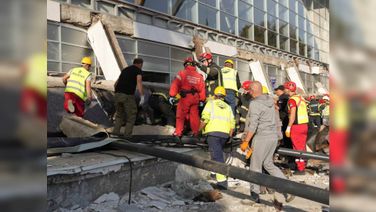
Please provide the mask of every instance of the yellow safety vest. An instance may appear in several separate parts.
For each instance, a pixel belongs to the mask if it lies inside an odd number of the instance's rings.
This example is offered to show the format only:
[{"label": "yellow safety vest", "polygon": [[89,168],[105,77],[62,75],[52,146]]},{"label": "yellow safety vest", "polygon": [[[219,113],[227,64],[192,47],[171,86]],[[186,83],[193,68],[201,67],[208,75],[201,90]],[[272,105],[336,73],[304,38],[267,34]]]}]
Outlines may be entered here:
[{"label": "yellow safety vest", "polygon": [[236,75],[237,77],[237,70],[227,67],[225,67],[221,69],[223,80],[223,86],[227,89],[231,89],[237,91],[238,91],[237,84]]},{"label": "yellow safety vest", "polygon": [[231,107],[223,101],[219,99],[215,99],[207,102],[204,109],[202,113],[202,119],[207,123],[206,125],[203,133],[206,134],[212,132],[218,132],[229,133],[232,128],[233,130],[235,126],[235,122],[233,113]]},{"label": "yellow safety vest", "polygon": [[[307,109],[307,104],[301,96],[297,95],[294,95],[289,98],[295,100],[296,104],[297,104],[296,117],[294,123],[295,124],[305,124],[309,122],[308,114]],[[290,108],[288,104],[288,108],[290,111]]]},{"label": "yellow safety vest", "polygon": [[79,97],[83,100],[85,101],[87,97],[86,88],[86,86],[85,86],[87,78],[92,74],[84,68],[82,67],[78,67],[73,69],[72,69],[71,73],[66,85],[65,92],[68,92],[76,94]]},{"label": "yellow safety vest", "polygon": [[47,55],[43,53],[42,54],[38,54],[34,56],[29,60],[28,65],[28,71],[25,78],[25,87],[31,88],[35,90],[43,96],[47,96]]}]

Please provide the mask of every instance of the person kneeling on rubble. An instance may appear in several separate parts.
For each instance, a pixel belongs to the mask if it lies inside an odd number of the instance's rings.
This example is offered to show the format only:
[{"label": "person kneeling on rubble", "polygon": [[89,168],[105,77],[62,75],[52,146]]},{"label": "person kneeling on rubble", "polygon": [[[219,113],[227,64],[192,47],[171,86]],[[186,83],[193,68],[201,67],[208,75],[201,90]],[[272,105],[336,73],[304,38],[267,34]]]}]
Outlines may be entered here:
[{"label": "person kneeling on rubble", "polygon": [[177,95],[180,94],[181,98],[178,103],[177,107],[176,118],[176,128],[174,134],[174,136],[181,138],[184,128],[184,124],[186,117],[189,117],[190,127],[194,136],[198,136],[200,123],[199,110],[199,104],[203,104],[206,98],[205,93],[205,86],[203,78],[196,70],[195,63],[191,57],[189,57],[184,60],[184,70],[179,71],[172,83],[169,91],[170,97],[170,102],[177,101]]},{"label": "person kneeling on rubble", "polygon": [[[284,179],[286,178],[280,169],[274,165],[273,156],[278,143],[278,139],[276,125],[276,111],[273,98],[268,95],[264,95],[262,91],[262,86],[260,82],[254,81],[250,86],[252,95],[254,99],[250,102],[249,110],[246,123],[247,123],[245,131],[247,131],[241,145],[242,150],[247,147],[252,138],[252,145],[253,152],[251,156],[250,169],[252,171],[262,173],[262,166],[270,175]],[[260,185],[255,184],[251,184],[251,196],[254,201],[260,203]],[[294,196],[286,194],[284,194],[287,202],[293,201]]]},{"label": "person kneeling on rubble", "polygon": [[[232,135],[235,127],[235,121],[233,113],[231,108],[228,104],[223,101],[226,95],[226,91],[224,87],[219,86],[215,89],[214,94],[214,100],[209,100],[206,104],[203,111],[201,120],[200,129],[204,129],[203,133],[207,136],[207,141],[212,160],[223,163],[225,162],[223,153],[223,149],[225,144]],[[221,189],[227,189],[227,180],[226,176],[216,173],[217,186]]]}]

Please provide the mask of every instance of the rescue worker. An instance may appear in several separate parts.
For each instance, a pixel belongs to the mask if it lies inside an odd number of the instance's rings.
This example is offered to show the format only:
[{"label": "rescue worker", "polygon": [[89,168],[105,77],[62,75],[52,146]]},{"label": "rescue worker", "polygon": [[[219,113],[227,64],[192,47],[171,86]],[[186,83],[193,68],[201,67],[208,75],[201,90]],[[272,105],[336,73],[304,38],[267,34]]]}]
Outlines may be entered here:
[{"label": "rescue worker", "polygon": [[[250,163],[250,170],[252,171],[261,173],[263,168],[271,175],[279,178],[286,179],[286,178],[280,169],[274,165],[273,156],[278,144],[278,140],[276,126],[276,115],[277,115],[273,98],[271,96],[262,94],[262,84],[258,81],[254,81],[251,85],[251,95],[254,97],[250,104],[247,119],[246,131],[242,140],[241,149],[244,151],[246,147],[248,147],[250,141],[252,140],[251,146],[253,150]],[[254,201],[258,203],[260,202],[260,186],[256,184],[251,184],[251,196]],[[289,202],[293,200],[294,196],[286,194],[284,194],[286,201]]]},{"label": "rescue worker", "polygon": [[[224,100],[226,95],[226,91],[224,87],[218,86],[214,91],[214,99],[207,102],[202,113],[200,128],[200,130],[204,129],[203,134],[207,135],[207,141],[211,157],[212,160],[223,163],[225,162],[223,149],[225,144],[228,140],[233,134],[235,126],[235,120],[230,106],[226,104]],[[216,176],[217,186],[221,189],[227,189],[228,184],[226,176],[217,173]]]},{"label": "rescue worker", "polygon": [[309,128],[308,132],[311,134],[320,129],[321,125],[321,116],[319,108],[319,103],[316,97],[317,96],[311,95],[309,98],[308,109],[309,113]]},{"label": "rescue worker", "polygon": [[[330,99],[329,96],[325,95],[322,99],[322,102],[319,102],[320,106],[320,111],[322,119],[322,121],[323,125],[329,127],[329,123],[330,111],[330,102],[329,104]],[[320,130],[322,130],[321,128]]]},{"label": "rescue worker", "polygon": [[[169,128],[174,128],[175,124],[175,114],[173,108],[175,106],[176,106],[173,102],[172,105],[169,101],[169,91],[167,90],[155,88],[151,88],[152,93],[149,99],[149,106],[153,109],[154,115],[156,114],[160,115],[160,116],[163,120],[162,124]],[[156,122],[155,116],[153,116],[152,121],[153,124],[157,123]],[[178,101],[180,98],[180,94],[177,98]]]},{"label": "rescue worker", "polygon": [[64,109],[69,113],[77,115],[75,116],[83,117],[85,109],[85,103],[88,104],[92,101],[91,80],[91,76],[90,69],[92,62],[90,57],[83,57],[81,61],[82,67],[72,68],[68,73],[63,76],[63,82],[66,86],[64,95],[65,99],[64,104]]},{"label": "rescue worker", "polygon": [[224,68],[221,69],[221,73],[223,81],[223,86],[226,90],[226,94],[225,101],[230,105],[233,112],[234,116],[236,115],[236,104],[238,93],[238,91],[241,86],[240,80],[239,77],[237,70],[234,69],[234,64],[233,60],[229,59],[224,62]]},{"label": "rescue worker", "polygon": [[191,57],[189,57],[184,60],[184,70],[179,71],[172,83],[170,89],[169,94],[172,101],[176,100],[178,93],[181,97],[177,105],[176,118],[176,128],[174,134],[174,136],[181,138],[184,128],[184,124],[186,117],[189,117],[190,125],[191,131],[192,129],[193,136],[197,136],[199,132],[200,119],[199,114],[199,104],[205,101],[206,97],[205,92],[205,85],[204,81],[202,77],[196,70],[195,63]]},{"label": "rescue worker", "polygon": [[239,97],[241,105],[238,107],[239,115],[240,113],[239,126],[239,132],[244,132],[245,125],[246,121],[246,117],[248,113],[248,110],[250,102],[252,98],[251,94],[250,93],[250,88],[252,81],[248,80],[242,83],[242,88],[243,90]]},{"label": "rescue worker", "polygon": [[223,82],[221,73],[221,69],[217,64],[213,62],[213,57],[211,53],[204,53],[200,54],[199,59],[200,63],[199,68],[207,75],[205,81],[206,94],[208,98],[209,97],[214,96],[214,89],[219,86],[223,86]]},{"label": "rescue worker", "polygon": [[283,139],[281,145],[281,147],[290,148],[292,148],[291,138],[286,137],[285,132],[288,125],[289,118],[288,117],[288,109],[287,104],[289,99],[289,95],[284,92],[285,89],[283,85],[281,85],[274,89],[275,93],[278,97],[278,104],[279,116],[282,122],[282,129]]},{"label": "rescue worker", "polygon": [[131,137],[133,129],[137,116],[137,106],[135,94],[136,86],[140,97],[139,105],[141,106],[144,104],[145,100],[142,82],[142,74],[143,58],[135,58],[133,61],[133,65],[127,67],[122,70],[120,75],[118,79],[115,84],[115,100],[116,114],[113,132],[116,135],[120,135],[120,131],[124,118],[126,123],[124,133],[124,137]]},{"label": "rescue worker", "polygon": [[[289,122],[285,132],[287,137],[290,137],[292,141],[293,149],[301,151],[306,151],[306,145],[308,130],[308,124],[309,120],[307,110],[307,105],[305,101],[302,96],[295,93],[297,88],[295,83],[291,81],[284,83],[285,91],[290,97],[288,101]],[[297,171],[293,174],[305,174],[305,166],[306,162],[301,158],[296,158],[295,161],[297,167]]]}]

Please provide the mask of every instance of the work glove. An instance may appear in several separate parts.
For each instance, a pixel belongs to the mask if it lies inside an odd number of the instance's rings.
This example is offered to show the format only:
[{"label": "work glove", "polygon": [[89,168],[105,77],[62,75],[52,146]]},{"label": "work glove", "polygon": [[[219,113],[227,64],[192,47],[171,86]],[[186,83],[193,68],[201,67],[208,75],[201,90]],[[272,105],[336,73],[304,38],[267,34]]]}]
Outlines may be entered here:
[{"label": "work glove", "polygon": [[145,98],[146,97],[142,96],[140,98],[139,106],[142,106],[145,102]]},{"label": "work glove", "polygon": [[291,136],[291,128],[289,125],[286,129],[285,133],[286,137],[290,138]]},{"label": "work glove", "polygon": [[252,148],[248,148],[248,150],[246,154],[246,159],[248,160],[251,156],[253,152],[253,149]]},{"label": "work glove", "polygon": [[248,149],[249,142],[243,140],[240,146],[240,148],[243,152],[246,151],[247,147]]},{"label": "work glove", "polygon": [[175,105],[177,101],[176,97],[171,97],[169,98],[169,102],[171,105]]}]

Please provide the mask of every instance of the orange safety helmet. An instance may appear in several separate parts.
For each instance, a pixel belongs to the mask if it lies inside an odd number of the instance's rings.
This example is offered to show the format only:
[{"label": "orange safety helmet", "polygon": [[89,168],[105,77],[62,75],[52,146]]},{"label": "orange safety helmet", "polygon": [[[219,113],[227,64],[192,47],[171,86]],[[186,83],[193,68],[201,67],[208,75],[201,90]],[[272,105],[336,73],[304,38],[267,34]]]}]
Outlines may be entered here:
[{"label": "orange safety helmet", "polygon": [[248,80],[246,82],[245,80],[242,84],[242,88],[247,91],[251,90],[250,89],[251,83],[252,85],[252,81]]},{"label": "orange safety helmet", "polygon": [[212,59],[212,54],[210,53],[202,53],[201,55],[200,53],[199,59],[200,61]]},{"label": "orange safety helmet", "polygon": [[296,90],[296,83],[295,83],[291,81],[287,81],[289,82],[285,82],[284,85],[285,89],[287,89],[291,91],[291,92],[295,92]]}]

